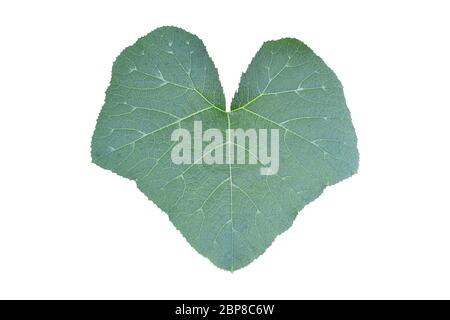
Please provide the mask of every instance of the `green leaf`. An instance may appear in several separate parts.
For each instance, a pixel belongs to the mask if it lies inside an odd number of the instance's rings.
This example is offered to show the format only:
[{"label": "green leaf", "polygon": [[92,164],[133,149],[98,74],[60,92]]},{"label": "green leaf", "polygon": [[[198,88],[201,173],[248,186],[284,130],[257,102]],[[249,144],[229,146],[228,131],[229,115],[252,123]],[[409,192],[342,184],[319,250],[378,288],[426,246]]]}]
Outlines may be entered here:
[{"label": "green leaf", "polygon": [[[221,268],[232,271],[246,266],[265,251],[277,236],[289,228],[300,210],[320,195],[325,187],[336,183],[354,174],[358,166],[357,139],[345,101],[341,84],[332,70],[301,41],[294,39],[283,39],[264,43],[242,77],[239,88],[231,104],[231,112],[226,112],[224,95],[216,69],[201,40],[188,32],[174,27],[162,27],[153,31],[122,52],[114,63],[111,80],[92,140],[92,159],[97,165],[135,181],[139,189],[169,216],[170,220],[196,250]],[[192,132],[195,121],[202,121],[203,129],[216,128],[223,132],[230,128],[255,129],[278,129],[280,133],[279,170],[273,175],[260,175],[261,164],[174,164],[171,158],[171,150],[178,143],[171,140],[171,133],[179,127]],[[237,148],[228,137],[223,144]],[[245,149],[248,158],[255,155]]]}]

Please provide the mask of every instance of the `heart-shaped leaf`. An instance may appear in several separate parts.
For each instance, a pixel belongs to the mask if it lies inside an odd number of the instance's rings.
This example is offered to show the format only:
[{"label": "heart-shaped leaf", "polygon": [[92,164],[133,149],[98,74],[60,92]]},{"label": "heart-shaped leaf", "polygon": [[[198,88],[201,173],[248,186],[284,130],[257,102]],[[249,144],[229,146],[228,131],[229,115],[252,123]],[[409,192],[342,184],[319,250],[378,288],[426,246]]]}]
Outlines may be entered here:
[{"label": "heart-shaped leaf", "polygon": [[[99,116],[92,142],[92,158],[95,163],[124,177],[134,180],[141,191],[168,215],[172,222],[194,248],[220,268],[233,271],[247,265],[266,250],[276,237],[291,226],[300,209],[320,195],[325,187],[336,183],[354,174],[358,166],[357,139],[345,101],[341,84],[331,69],[302,42],[295,39],[284,39],[265,42],[242,77],[239,88],[231,104],[231,112],[226,112],[224,95],[216,69],[200,39],[184,30],[173,27],[163,27],[153,31],[122,52],[114,63],[111,82],[106,94],[105,103]],[[246,136],[246,140],[237,141],[229,129],[241,129],[245,132],[267,133],[259,137],[259,148],[263,140],[269,144],[266,154],[272,153],[272,163],[265,161],[250,146],[251,135]],[[173,161],[174,149],[180,142],[182,133],[193,133],[194,142],[180,152],[188,161]],[[210,146],[200,144],[208,139],[201,132],[215,128],[216,140],[209,136]],[[240,150],[244,156],[244,163],[231,160]],[[177,128],[181,136],[173,138]],[[220,131],[224,138],[220,140]]]}]

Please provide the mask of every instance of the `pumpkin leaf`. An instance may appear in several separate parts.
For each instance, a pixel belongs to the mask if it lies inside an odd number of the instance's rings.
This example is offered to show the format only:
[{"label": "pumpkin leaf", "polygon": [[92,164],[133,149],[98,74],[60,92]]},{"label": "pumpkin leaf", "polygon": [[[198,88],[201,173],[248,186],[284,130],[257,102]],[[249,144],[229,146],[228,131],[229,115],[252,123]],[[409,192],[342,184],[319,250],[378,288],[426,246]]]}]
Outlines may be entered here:
[{"label": "pumpkin leaf", "polygon": [[[346,104],[341,83],[333,72],[313,51],[297,39],[283,39],[264,43],[241,78],[240,86],[231,103],[231,112],[226,112],[225,100],[218,73],[201,40],[194,35],[176,27],[162,27],[153,31],[122,52],[114,63],[111,80],[92,140],[92,158],[94,163],[136,182],[139,189],[160,208],[167,213],[171,221],[193,247],[220,268],[233,271],[246,266],[265,251],[277,236],[289,228],[300,210],[307,204],[318,197],[325,188],[353,175],[358,169],[357,139]],[[263,174],[261,169],[266,164],[246,144],[237,142],[228,134],[236,129],[278,132],[278,161],[276,169]],[[200,122],[203,130],[214,128],[224,134],[222,139],[206,152],[194,142],[189,146],[195,158],[189,163],[173,163],[173,151],[178,142],[172,138],[174,130],[183,129],[192,133]],[[249,163],[207,162],[205,157],[214,154],[227,159],[231,152],[237,153],[240,148]],[[269,150],[273,153],[277,150],[271,146]],[[194,155],[200,149],[200,157]]]}]

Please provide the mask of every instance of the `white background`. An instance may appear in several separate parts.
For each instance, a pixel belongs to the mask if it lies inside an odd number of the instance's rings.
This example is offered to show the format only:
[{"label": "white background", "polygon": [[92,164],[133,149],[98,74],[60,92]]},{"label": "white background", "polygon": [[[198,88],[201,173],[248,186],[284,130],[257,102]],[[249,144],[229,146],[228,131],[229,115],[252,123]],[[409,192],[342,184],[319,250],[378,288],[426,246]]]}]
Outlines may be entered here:
[{"label": "white background", "polygon": [[[450,78],[449,6],[446,1],[338,1],[128,1],[111,1],[14,1],[0,3],[0,140],[0,298],[311,298],[450,298],[450,255],[449,154]],[[325,191],[323,195],[301,212],[291,228],[279,237],[263,255],[247,267],[232,274],[218,269],[191,248],[162,212],[137,189],[134,183],[92,164],[90,158],[90,140],[110,77],[112,63],[121,50],[155,28],[164,25],[176,25],[198,35],[204,42],[218,69],[229,102],[243,72],[263,41],[289,36],[301,39],[320,55],[341,79],[359,139],[360,169],[357,175]]]}]

